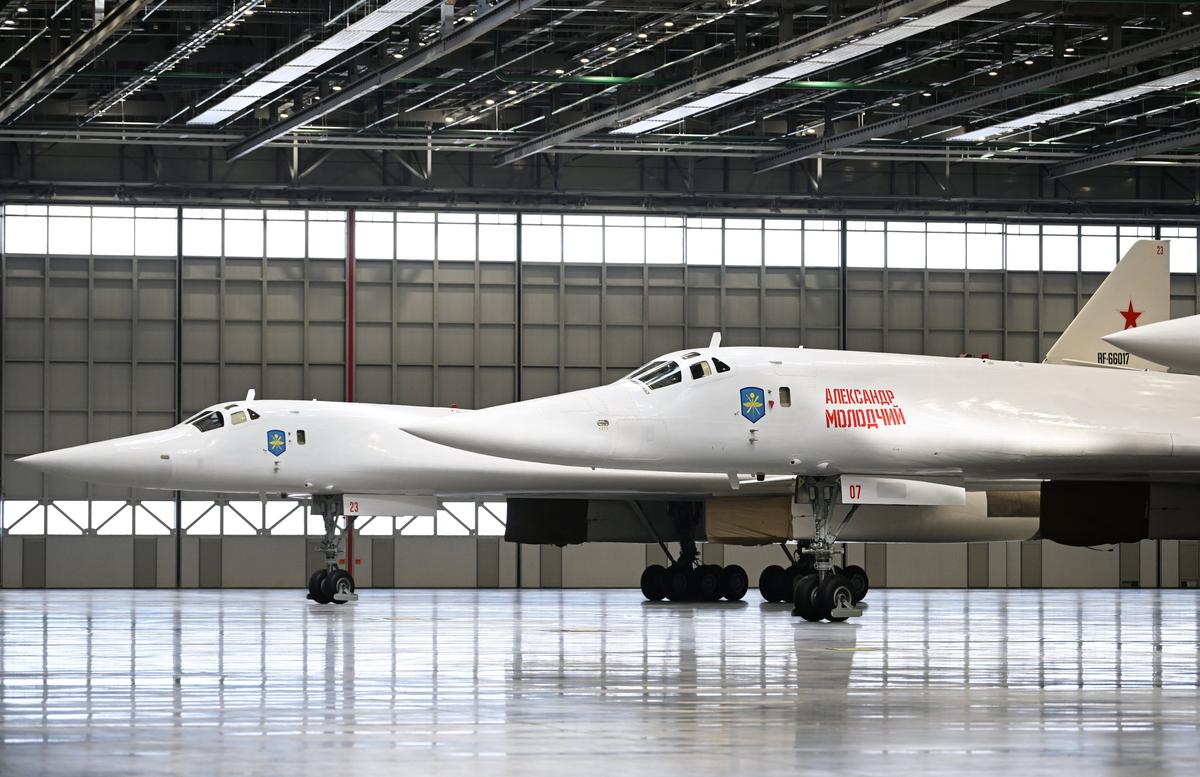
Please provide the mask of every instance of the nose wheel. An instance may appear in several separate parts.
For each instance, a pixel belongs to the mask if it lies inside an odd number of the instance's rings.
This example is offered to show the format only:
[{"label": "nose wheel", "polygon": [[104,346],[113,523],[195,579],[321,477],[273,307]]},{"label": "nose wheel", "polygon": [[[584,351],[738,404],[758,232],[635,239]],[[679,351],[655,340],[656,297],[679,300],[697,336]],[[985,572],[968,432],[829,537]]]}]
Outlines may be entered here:
[{"label": "nose wheel", "polygon": [[323,516],[325,533],[319,549],[324,558],[324,568],[316,571],[309,577],[307,598],[318,604],[344,604],[358,599],[355,589],[354,579],[350,573],[338,567],[337,560],[342,534],[339,530],[337,520],[340,514],[341,500],[340,495],[316,495],[313,499],[313,508]]},{"label": "nose wheel", "polygon": [[[795,510],[801,487],[805,489],[812,507],[814,519],[814,537],[809,547],[802,549],[802,553],[812,556],[811,570],[806,572],[795,581],[790,598],[794,606],[793,615],[812,622],[820,621],[839,622],[863,615],[868,606],[863,600],[869,590],[869,580],[865,570],[855,564],[844,568],[834,566],[833,559],[836,549],[837,534],[852,518],[858,505],[851,507],[845,518],[834,528],[833,514],[840,492],[840,483],[837,477],[822,478],[798,478],[792,506]],[[772,594],[778,593],[779,574],[775,572],[768,582]]]}]

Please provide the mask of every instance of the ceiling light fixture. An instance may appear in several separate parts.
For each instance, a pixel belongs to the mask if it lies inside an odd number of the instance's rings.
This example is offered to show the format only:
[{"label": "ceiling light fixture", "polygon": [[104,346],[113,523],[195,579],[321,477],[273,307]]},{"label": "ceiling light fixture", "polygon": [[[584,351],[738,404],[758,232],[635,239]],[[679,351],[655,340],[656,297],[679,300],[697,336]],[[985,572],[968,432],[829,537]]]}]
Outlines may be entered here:
[{"label": "ceiling light fixture", "polygon": [[663,27],[667,27],[669,28],[674,26],[674,22],[669,20],[668,20],[663,23]]},{"label": "ceiling light fixture", "polygon": [[607,51],[611,53],[612,53],[617,51],[617,47],[612,45],[608,45],[610,46],[607,46]]},{"label": "ceiling light fixture", "polygon": [[566,73],[565,72],[564,69],[560,68],[555,68],[554,73],[558,75],[562,75]]},{"label": "ceiling light fixture", "polygon": [[900,107],[900,103],[895,101],[894,100],[891,104],[892,107]]},{"label": "ceiling light fixture", "polygon": [[1034,60],[1030,59],[1028,59],[1024,61],[1024,65],[1030,66],[1035,65]]},{"label": "ceiling light fixture", "polygon": [[1176,88],[1200,81],[1200,67],[1104,94],[1090,97],[1058,107],[1049,109],[968,132],[949,138],[953,141],[980,141],[1024,130],[1042,124],[1139,98],[1149,93]]},{"label": "ceiling light fixture", "polygon": [[379,32],[401,21],[426,5],[426,0],[392,0],[378,9],[319,43],[188,121],[188,125],[216,125],[229,119],[239,112],[295,82],[317,68],[358,45]]},{"label": "ceiling light fixture", "polygon": [[918,18],[906,21],[816,53],[785,67],[769,72],[723,90],[699,98],[633,123],[611,130],[610,134],[635,135],[653,131],[691,116],[708,111],[770,89],[781,84],[875,52],[887,46],[960,20],[970,15],[1002,4],[1005,0],[966,0],[952,6]]},{"label": "ceiling light fixture", "polygon": [[399,52],[394,52],[392,55],[393,58],[397,60],[402,59],[403,55]]},{"label": "ceiling light fixture", "polygon": [[1076,49],[1073,47],[1067,47],[1064,49],[1065,53],[1074,53]]},{"label": "ceiling light fixture", "polygon": [[638,40],[639,39],[645,39],[648,37],[646,33],[640,31],[637,35]]},{"label": "ceiling light fixture", "polygon": [[490,106],[494,105],[496,101],[492,98],[488,98],[484,101],[486,105]]},{"label": "ceiling light fixture", "polygon": [[928,98],[932,96],[932,92],[924,92],[923,91],[922,96]]},{"label": "ceiling light fixture", "polygon": [[333,91],[341,91],[343,87],[339,84],[335,84],[331,87]]},{"label": "ceiling light fixture", "polygon": [[580,57],[580,62],[584,64],[588,64],[590,61],[590,59],[586,57]]},{"label": "ceiling light fixture", "polygon": [[510,89],[506,91],[509,96],[516,96],[518,92],[517,91],[516,89]]},{"label": "ceiling light fixture", "polygon": [[988,75],[992,77],[998,76],[998,72],[994,70],[988,72]]}]

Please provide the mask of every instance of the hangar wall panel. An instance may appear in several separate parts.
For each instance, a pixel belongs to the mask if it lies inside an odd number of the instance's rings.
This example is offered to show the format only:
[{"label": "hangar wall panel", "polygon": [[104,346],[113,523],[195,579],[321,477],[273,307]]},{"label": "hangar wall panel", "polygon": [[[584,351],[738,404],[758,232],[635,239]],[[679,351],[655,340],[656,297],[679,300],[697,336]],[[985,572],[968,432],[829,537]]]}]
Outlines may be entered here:
[{"label": "hangar wall panel", "polygon": [[645,567],[645,551],[643,545],[630,543],[588,543],[590,544],[568,546],[562,550],[562,588],[608,588],[629,587],[637,584]]}]

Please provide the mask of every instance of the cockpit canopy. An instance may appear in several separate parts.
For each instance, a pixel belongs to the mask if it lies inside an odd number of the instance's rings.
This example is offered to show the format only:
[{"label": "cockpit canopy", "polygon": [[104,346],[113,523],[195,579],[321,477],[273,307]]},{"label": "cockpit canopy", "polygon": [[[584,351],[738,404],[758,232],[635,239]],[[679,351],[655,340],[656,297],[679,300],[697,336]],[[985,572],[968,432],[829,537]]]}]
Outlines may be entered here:
[{"label": "cockpit canopy", "polygon": [[730,366],[716,356],[708,357],[700,351],[692,351],[683,354],[675,359],[661,358],[649,363],[629,374],[625,378],[641,384],[648,390],[655,390],[681,383],[686,370],[691,380],[699,380],[714,374],[732,371]]},{"label": "cockpit canopy", "polygon": [[197,413],[182,423],[185,425],[189,424],[194,426],[202,432],[207,432],[224,427],[227,423],[232,426],[240,425],[249,421],[257,421],[261,416],[250,408],[241,406],[237,403],[223,405],[214,405]]}]

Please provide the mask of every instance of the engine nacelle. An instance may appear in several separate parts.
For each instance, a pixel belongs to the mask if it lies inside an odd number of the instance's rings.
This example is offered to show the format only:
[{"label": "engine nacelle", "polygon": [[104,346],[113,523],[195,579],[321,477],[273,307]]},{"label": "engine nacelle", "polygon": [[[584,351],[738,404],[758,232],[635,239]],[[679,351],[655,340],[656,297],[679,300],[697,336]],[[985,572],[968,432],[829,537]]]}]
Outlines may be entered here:
[{"label": "engine nacelle", "polygon": [[1041,491],[1041,537],[1066,545],[1083,546],[1135,542],[1145,539],[1200,539],[1200,485],[1080,481],[1050,481],[1043,484]]}]

